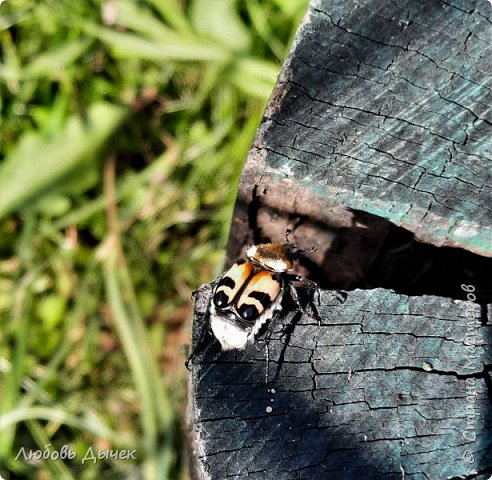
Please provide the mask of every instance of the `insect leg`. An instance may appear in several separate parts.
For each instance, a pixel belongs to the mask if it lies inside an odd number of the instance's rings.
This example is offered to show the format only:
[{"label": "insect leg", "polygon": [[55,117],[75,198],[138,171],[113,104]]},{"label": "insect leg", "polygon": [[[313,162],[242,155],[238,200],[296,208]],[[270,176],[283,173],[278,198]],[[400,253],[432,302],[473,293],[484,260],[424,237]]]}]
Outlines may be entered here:
[{"label": "insect leg", "polygon": [[270,359],[269,348],[270,340],[276,323],[275,320],[277,319],[278,315],[282,310],[276,310],[273,317],[269,323],[263,340],[265,343],[265,359],[266,363],[265,372],[265,384],[268,384],[269,380],[269,363]]},{"label": "insect leg", "polygon": [[265,384],[268,385],[269,377],[269,341],[266,341],[265,344],[265,355],[266,359],[265,374]]},{"label": "insect leg", "polygon": [[196,299],[198,295],[200,295],[211,286],[211,292],[206,312],[205,311],[203,324],[198,341],[196,343],[192,348],[191,352],[185,362],[185,367],[190,370],[189,366],[192,362],[204,342],[207,332],[210,331],[210,308],[211,304],[215,291],[216,287],[220,281],[223,277],[223,275],[219,275],[210,285],[206,284],[200,286],[199,288],[192,292],[192,298]]},{"label": "insect leg", "polygon": [[210,314],[207,308],[207,312],[205,314],[205,320],[203,323],[199,338],[195,345],[194,345],[190,354],[185,362],[185,366],[188,370],[192,370],[189,366],[196,356],[200,349],[204,343],[206,335],[209,329]]},{"label": "insect leg", "polygon": [[320,290],[319,285],[315,282],[304,277],[304,276],[297,274],[289,274],[285,275],[285,277],[288,282],[292,282],[294,281],[302,283],[305,287],[315,289],[317,294],[318,300],[318,305],[321,305],[320,294]]},{"label": "insect leg", "polygon": [[297,274],[285,274],[284,277],[287,281],[292,282],[294,281],[302,283],[305,287],[310,288],[314,288],[319,289],[319,287],[317,283],[304,277],[304,276]]},{"label": "insect leg", "polygon": [[[321,319],[316,312],[314,314],[305,310],[303,306],[301,305],[298,294],[296,289],[292,283],[288,283],[290,290],[290,292],[292,299],[296,305],[298,310],[302,313],[318,321],[318,325],[321,325]],[[306,279],[299,275],[292,275],[292,277],[296,277],[295,280],[298,281],[303,281],[299,279],[303,279],[309,281],[309,288],[315,288],[317,292],[318,296],[318,302],[320,305],[320,296],[319,289],[316,283]],[[311,301],[311,303],[313,310],[316,310],[314,306]]]}]

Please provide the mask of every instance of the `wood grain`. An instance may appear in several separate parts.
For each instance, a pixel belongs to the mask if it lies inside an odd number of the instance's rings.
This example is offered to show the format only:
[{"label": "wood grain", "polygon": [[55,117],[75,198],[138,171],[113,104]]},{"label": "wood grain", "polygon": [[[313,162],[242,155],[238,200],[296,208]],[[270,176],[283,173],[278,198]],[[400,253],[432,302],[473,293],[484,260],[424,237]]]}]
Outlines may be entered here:
[{"label": "wood grain", "polygon": [[[413,479],[488,479],[492,473],[492,378],[491,343],[492,202],[491,159],[492,155],[491,72],[492,6],[486,1],[437,1],[313,0],[297,34],[245,164],[232,223],[226,266],[243,255],[246,243],[283,240],[286,227],[294,229],[291,236],[302,249],[317,245],[319,252],[302,260],[298,270],[328,290],[321,292],[320,323],[291,311],[277,318],[270,346],[269,385],[265,384],[265,351],[261,341],[242,352],[221,352],[217,342],[210,335],[194,366],[190,386],[189,428],[193,479]],[[206,286],[197,298],[194,320],[194,341],[205,323],[211,289]],[[474,295],[468,297],[461,285],[474,285]],[[333,290],[347,288],[346,301]]]},{"label": "wood grain", "polygon": [[[270,383],[265,385],[265,352],[263,343],[252,345],[242,352],[221,352],[217,341],[209,337],[193,368],[191,406],[193,456],[196,479],[246,478],[263,479],[399,479],[490,478],[482,475],[468,476],[478,471],[490,472],[492,453],[491,437],[492,423],[490,405],[492,353],[488,345],[492,326],[480,324],[480,305],[438,297],[409,297],[378,289],[349,291],[344,303],[331,292],[322,293],[318,310],[323,320],[320,326],[311,318],[290,313],[278,321],[270,345]],[[195,333],[203,326],[211,289],[206,287],[197,299],[195,314]]]}]

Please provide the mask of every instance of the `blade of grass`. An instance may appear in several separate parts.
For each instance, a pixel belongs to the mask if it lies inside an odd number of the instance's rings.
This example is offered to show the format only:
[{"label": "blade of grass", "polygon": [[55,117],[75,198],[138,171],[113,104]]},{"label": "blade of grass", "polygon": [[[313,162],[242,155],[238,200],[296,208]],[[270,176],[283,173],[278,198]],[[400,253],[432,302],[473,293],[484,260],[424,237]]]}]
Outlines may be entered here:
[{"label": "blade of grass", "polygon": [[[122,200],[134,192],[146,187],[146,185],[152,177],[158,175],[163,183],[174,169],[179,158],[179,153],[176,148],[170,146],[163,154],[158,157],[146,168],[137,174],[125,177],[119,180],[116,187],[115,197],[117,202]],[[49,236],[53,231],[63,229],[71,225],[75,225],[83,223],[91,216],[107,207],[107,199],[104,194],[91,201],[86,201],[81,207],[72,210],[49,225],[44,225],[41,230],[42,235]]]},{"label": "blade of grass", "polygon": [[115,55],[122,57],[150,60],[206,61],[224,61],[229,58],[230,53],[218,46],[206,40],[197,38],[177,36],[173,31],[165,37],[158,40],[147,40],[133,33],[119,32],[109,29],[96,26],[87,26],[86,29],[88,33],[92,34],[101,40],[107,43],[113,48]]},{"label": "blade of grass", "polygon": [[128,29],[145,34],[150,39],[158,41],[171,35],[175,35],[175,33],[162,22],[155,17],[150,10],[144,9],[141,4],[136,4],[135,2],[126,0],[118,0],[115,6],[116,14],[116,18],[115,23]]},{"label": "blade of grass", "polygon": [[20,10],[16,11],[7,15],[0,15],[0,31],[4,31],[21,22],[28,18],[31,13],[30,11],[30,7]]},{"label": "blade of grass", "polygon": [[17,146],[0,166],[0,218],[22,206],[51,189],[56,184],[82,164],[91,160],[112,134],[118,129],[126,114],[126,110],[120,107],[102,103],[90,106],[85,121],[77,116],[70,117],[63,132],[58,135],[54,140],[48,141],[36,133],[29,132],[24,135]]},{"label": "blade of grass", "polygon": [[111,430],[99,420],[97,416],[89,413],[81,417],[70,414],[60,407],[38,406],[32,407],[22,407],[16,408],[0,416],[0,432],[6,431],[9,427],[13,427],[19,423],[31,420],[40,420],[57,422],[80,430],[84,432],[89,432],[97,437],[107,439],[114,443],[115,446],[130,448],[135,448],[134,444],[130,442],[128,437],[123,437],[121,432]]},{"label": "blade of grass", "polygon": [[42,76],[47,76],[52,77],[58,75],[62,75],[64,70],[67,66],[72,64],[89,48],[91,41],[86,39],[84,40],[80,39],[66,43],[62,46],[43,53],[30,60],[29,64],[22,70],[22,80],[30,79]]},{"label": "blade of grass", "polygon": [[[106,164],[104,180],[106,194],[108,198],[108,222],[109,234],[102,252],[104,280],[108,299],[116,329],[126,355],[142,405],[141,416],[144,446],[147,452],[146,478],[165,478],[170,469],[174,457],[167,445],[172,445],[174,432],[172,409],[169,398],[161,381],[151,347],[138,307],[133,287],[120,242],[120,233],[115,198],[115,161],[112,157]],[[165,437],[164,445],[159,445],[163,433]]]},{"label": "blade of grass", "polygon": [[157,10],[163,19],[167,22],[177,31],[184,34],[189,34],[191,30],[191,26],[185,16],[182,7],[182,2],[179,0],[148,0],[151,5]]},{"label": "blade of grass", "polygon": [[[249,16],[256,31],[273,52],[279,61],[283,60],[285,52],[285,45],[275,36],[271,30],[271,26],[268,17],[265,13],[266,7],[257,0],[251,0],[245,3]],[[272,8],[271,4],[267,7]]]},{"label": "blade of grass", "polygon": [[[29,380],[29,387],[24,386],[26,392],[20,400],[19,406],[26,408],[30,406],[37,399],[44,399],[46,395],[44,387],[53,377],[57,375],[59,366],[65,361],[71,351],[76,340],[76,334],[78,327],[84,316],[86,304],[91,295],[91,282],[94,275],[99,274],[96,270],[97,265],[95,255],[88,261],[86,272],[81,282],[80,289],[78,293],[75,307],[68,315],[64,329],[65,333],[64,336],[65,340],[44,368],[44,373],[35,383]],[[28,379],[23,380],[28,381]]]},{"label": "blade of grass", "polygon": [[[51,474],[51,478],[61,478],[69,480],[74,479],[71,473],[60,458],[54,459],[56,460],[51,459],[43,463]],[[28,428],[36,442],[40,450],[43,450],[46,446],[51,444],[51,442],[45,432],[45,431],[38,421],[34,420],[31,420],[26,422]]]},{"label": "blade of grass", "polygon": [[252,96],[263,99],[269,98],[276,82],[280,69],[280,65],[275,65],[273,62],[262,60],[250,56],[237,58],[227,71],[228,78],[236,87]]},{"label": "blade of grass", "polygon": [[11,414],[18,401],[23,374],[24,362],[26,351],[31,316],[24,313],[28,308],[32,299],[32,292],[29,287],[35,279],[39,272],[38,269],[29,272],[23,277],[16,291],[15,296],[14,306],[11,313],[11,324],[16,325],[15,334],[15,344],[13,348],[11,369],[4,374],[3,384],[0,390],[2,394],[0,398],[0,465],[6,461],[13,444],[15,433],[15,425],[6,426],[2,427],[1,419],[6,415]]},{"label": "blade of grass", "polygon": [[[195,0],[191,5],[191,18],[195,28],[198,33],[205,38],[212,38],[218,45],[223,45],[232,50],[238,52],[243,52],[248,50],[252,42],[250,31],[246,29],[238,13],[236,1],[210,0]],[[226,24],[227,28],[223,28]]]}]

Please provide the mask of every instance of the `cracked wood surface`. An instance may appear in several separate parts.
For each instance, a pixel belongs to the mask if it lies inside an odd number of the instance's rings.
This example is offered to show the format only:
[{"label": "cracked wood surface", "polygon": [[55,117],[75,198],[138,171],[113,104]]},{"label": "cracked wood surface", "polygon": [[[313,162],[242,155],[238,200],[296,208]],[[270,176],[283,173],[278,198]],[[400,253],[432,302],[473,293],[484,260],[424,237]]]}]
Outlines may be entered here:
[{"label": "cracked wood surface", "polygon": [[492,256],[492,189],[491,172],[492,142],[491,93],[492,49],[491,4],[487,1],[436,1],[314,0],[299,30],[261,124],[241,177],[233,227],[228,255],[231,260],[237,258],[243,243],[250,239],[251,220],[248,209],[255,197],[261,195],[261,204],[271,210],[254,227],[264,228],[266,236],[280,237],[284,227],[271,227],[283,215],[305,217],[316,225],[323,225],[327,243],[333,241],[326,230],[349,226],[354,220],[353,210],[380,216],[414,233],[418,239],[437,246],[459,247],[484,256]]},{"label": "cracked wood surface", "polygon": [[[311,4],[280,76],[242,173],[228,248],[228,264],[240,256],[246,242],[282,241],[286,226],[293,227],[293,238],[302,249],[317,245],[318,253],[305,260],[300,271],[329,289],[384,286],[389,289],[350,290],[343,305],[332,293],[323,292],[319,309],[322,325],[291,313],[279,320],[270,344],[270,383],[265,385],[265,359],[263,345],[250,346],[243,352],[222,352],[212,337],[194,365],[190,386],[190,429],[195,479],[247,478],[285,480],[298,479],[488,479],[492,473],[492,389],[490,339],[491,308],[445,297],[466,298],[459,286],[464,282],[476,285],[477,298],[490,301],[492,126],[490,116],[492,6],[486,1],[402,1],[314,0]],[[394,256],[380,256],[390,236],[398,226],[428,245],[427,253],[405,252],[407,263],[396,263]],[[197,299],[194,320],[195,341],[207,307],[210,289],[204,289]],[[396,274],[378,282],[368,274],[380,263],[395,264]],[[393,284],[408,275],[421,285],[419,296],[402,295],[416,289]],[[442,266],[424,280],[430,257],[440,256]],[[417,256],[423,257],[421,268],[411,270]],[[389,242],[394,253],[404,248]]]},{"label": "cracked wood surface", "polygon": [[[489,478],[492,465],[492,417],[490,407],[492,388],[490,376],[491,352],[487,345],[492,325],[481,325],[480,305],[438,297],[409,297],[381,289],[349,291],[344,303],[332,293],[323,292],[318,310],[323,320],[320,326],[311,317],[288,314],[277,323],[270,343],[269,384],[265,384],[265,350],[261,341],[241,352],[221,352],[217,341],[210,339],[193,366],[191,406],[193,455],[196,479],[246,478],[280,480],[305,479],[428,479]],[[206,312],[211,291],[209,286],[198,297],[195,310],[195,335],[200,329]]]}]

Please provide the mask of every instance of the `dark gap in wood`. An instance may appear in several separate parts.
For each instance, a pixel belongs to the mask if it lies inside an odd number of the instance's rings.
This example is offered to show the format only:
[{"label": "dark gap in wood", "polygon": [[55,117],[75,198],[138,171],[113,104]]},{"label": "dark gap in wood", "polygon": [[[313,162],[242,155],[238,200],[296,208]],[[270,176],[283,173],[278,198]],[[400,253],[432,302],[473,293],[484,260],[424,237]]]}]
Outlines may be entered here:
[{"label": "dark gap in wood", "polygon": [[485,383],[487,387],[487,391],[489,402],[492,406],[492,365],[485,365],[483,378]]},{"label": "dark gap in wood", "polygon": [[258,211],[261,205],[261,194],[258,194],[258,185],[255,185],[252,194],[252,199],[247,208],[248,214],[248,223],[250,231],[253,232],[254,244],[260,243],[258,236],[257,238],[258,226],[257,221],[258,215]]},{"label": "dark gap in wood", "polygon": [[481,317],[480,315],[481,324],[482,326],[486,326],[488,323],[488,305],[481,305]]},{"label": "dark gap in wood", "polygon": [[492,467],[487,467],[483,469],[481,469],[477,472],[470,475],[462,476],[460,476],[449,478],[449,480],[469,480],[480,479],[484,479],[483,475],[490,473],[492,473]]},{"label": "dark gap in wood", "polygon": [[[467,301],[467,293],[461,288],[462,284],[475,286],[476,302],[483,306],[492,302],[492,283],[489,278],[492,271],[492,258],[484,257],[461,248],[441,247],[418,241],[410,230],[395,225],[384,218],[362,211],[350,209],[353,219],[350,227],[338,227],[303,216],[262,205],[261,194],[255,190],[252,201],[247,205],[249,230],[243,229],[240,233],[244,243],[259,243],[283,241],[279,233],[289,226],[293,231],[291,236],[301,248],[310,248],[314,244],[322,255],[302,256],[299,262],[305,275],[319,284],[322,289],[344,290],[384,288],[393,290],[398,293],[413,296],[434,295]],[[234,249],[230,248],[227,268],[240,254],[233,255],[232,250],[240,250],[241,238],[237,238]],[[328,235],[335,237],[330,245],[324,245],[318,241]],[[487,323],[486,311],[481,318],[483,324]],[[269,220],[259,221],[261,215]]]},{"label": "dark gap in wood", "polygon": [[[490,277],[492,270],[492,258],[487,258],[460,248],[446,247],[439,247],[418,241],[410,231],[395,225],[383,218],[371,215],[383,223],[387,223],[390,227],[389,231],[376,259],[363,280],[356,288],[373,288],[380,287],[394,290],[398,293],[409,295],[434,295],[463,300],[467,299],[465,291],[461,288],[462,284],[474,286],[478,304],[484,305],[492,302],[492,283]],[[366,216],[371,214],[361,212]],[[360,213],[355,211],[356,216]]]}]

